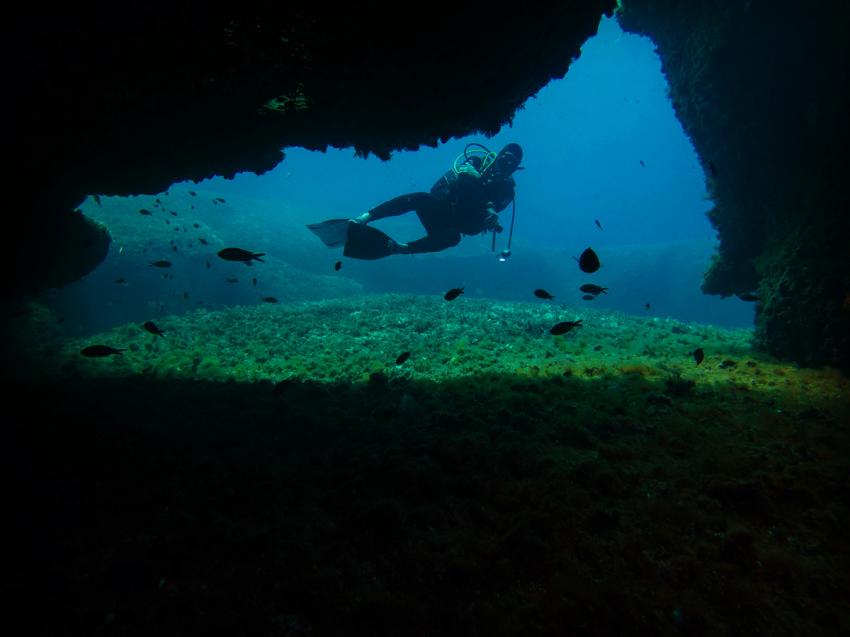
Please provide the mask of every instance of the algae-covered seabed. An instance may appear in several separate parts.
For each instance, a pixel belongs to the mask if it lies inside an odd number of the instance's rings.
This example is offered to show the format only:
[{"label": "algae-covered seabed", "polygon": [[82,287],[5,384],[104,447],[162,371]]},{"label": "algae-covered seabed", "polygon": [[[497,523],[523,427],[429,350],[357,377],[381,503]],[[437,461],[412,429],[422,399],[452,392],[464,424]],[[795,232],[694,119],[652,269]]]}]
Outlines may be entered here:
[{"label": "algae-covered seabed", "polygon": [[[131,324],[85,340],[42,343],[27,350],[42,373],[10,383],[13,397],[28,409],[9,420],[16,483],[15,554],[8,565],[4,596],[28,617],[29,634],[500,635],[680,634],[823,635],[848,631],[849,380],[830,370],[799,369],[750,352],[750,332],[539,303],[506,303],[462,296],[458,300],[389,294],[291,305],[259,305],[156,319],[164,338]],[[127,349],[122,356],[87,359],[78,350],[95,342]],[[558,338],[548,333],[553,323],[581,318],[584,326]],[[690,353],[699,346],[706,354],[699,366]],[[394,361],[404,350],[412,353],[402,366]]]}]

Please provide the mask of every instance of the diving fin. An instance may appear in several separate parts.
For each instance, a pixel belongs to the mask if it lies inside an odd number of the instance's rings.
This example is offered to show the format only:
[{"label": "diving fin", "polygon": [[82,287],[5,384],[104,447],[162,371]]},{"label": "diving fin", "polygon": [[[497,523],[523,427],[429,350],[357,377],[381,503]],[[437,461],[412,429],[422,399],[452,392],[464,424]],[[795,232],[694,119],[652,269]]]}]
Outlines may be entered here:
[{"label": "diving fin", "polygon": [[329,247],[339,247],[345,244],[347,237],[349,219],[332,219],[320,223],[312,224],[307,224],[307,227],[315,234]]},{"label": "diving fin", "polygon": [[394,253],[392,247],[394,243],[390,237],[378,229],[359,223],[351,222],[348,227],[347,239],[345,243],[343,254],[347,257],[370,260],[379,259]]}]

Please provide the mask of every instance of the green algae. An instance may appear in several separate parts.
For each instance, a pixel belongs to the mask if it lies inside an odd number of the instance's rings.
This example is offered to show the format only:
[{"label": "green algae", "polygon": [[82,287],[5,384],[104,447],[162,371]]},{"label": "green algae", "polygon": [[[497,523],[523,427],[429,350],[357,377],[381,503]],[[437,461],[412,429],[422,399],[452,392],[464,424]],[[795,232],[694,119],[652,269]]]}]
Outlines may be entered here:
[{"label": "green algae", "polygon": [[[420,599],[423,617],[458,607],[481,623],[497,615],[519,628],[531,613],[551,635],[563,629],[564,616],[605,624],[612,599],[627,623],[644,626],[646,634],[673,634],[672,616],[697,635],[703,624],[769,635],[789,621],[803,635],[836,627],[836,600],[846,598],[846,478],[850,382],[832,370],[795,368],[751,352],[751,330],[726,330],[668,320],[464,297],[448,306],[441,298],[388,295],[292,305],[239,307],[156,319],[168,335],[159,339],[135,324],[38,349],[48,381],[14,391],[33,421],[12,425],[27,475],[44,482],[38,507],[67,538],[52,570],[87,564],[85,612],[103,605],[117,555],[131,565],[157,557],[170,594],[161,603],[169,613],[210,598],[194,584],[197,572],[236,599],[246,588],[311,624],[329,615],[341,626],[350,612],[371,612],[376,597],[399,611],[391,625],[401,635]],[[98,495],[72,499],[89,505],[78,522],[67,520],[68,491],[83,483]],[[95,341],[128,348],[122,357],[85,359],[78,349]],[[555,321],[581,318],[586,327],[559,338],[547,333]],[[699,366],[689,354],[698,345],[707,353]],[[413,352],[403,366],[394,364],[400,351]],[[32,452],[49,439],[53,452]],[[93,526],[103,531],[86,545]],[[73,547],[92,545],[81,558]],[[144,602],[127,604],[140,614]]]}]

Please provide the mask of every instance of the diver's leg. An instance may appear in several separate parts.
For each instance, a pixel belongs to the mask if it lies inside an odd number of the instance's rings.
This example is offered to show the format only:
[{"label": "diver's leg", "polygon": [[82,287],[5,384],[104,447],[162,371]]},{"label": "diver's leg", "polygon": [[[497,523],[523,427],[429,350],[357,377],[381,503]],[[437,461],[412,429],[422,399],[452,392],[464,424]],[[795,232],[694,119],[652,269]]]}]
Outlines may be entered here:
[{"label": "diver's leg", "polygon": [[427,236],[407,243],[409,253],[437,252],[456,245],[460,242],[461,236],[459,232],[447,224],[447,220],[450,219],[451,210],[448,203],[444,201],[439,201],[432,196],[426,200],[422,199],[420,207],[416,211],[421,223],[426,230]]},{"label": "diver's leg", "polygon": [[391,199],[368,211],[369,217],[368,221],[373,221],[384,218],[401,215],[413,211],[417,211],[424,206],[428,206],[432,197],[428,192],[417,192],[403,195]]}]

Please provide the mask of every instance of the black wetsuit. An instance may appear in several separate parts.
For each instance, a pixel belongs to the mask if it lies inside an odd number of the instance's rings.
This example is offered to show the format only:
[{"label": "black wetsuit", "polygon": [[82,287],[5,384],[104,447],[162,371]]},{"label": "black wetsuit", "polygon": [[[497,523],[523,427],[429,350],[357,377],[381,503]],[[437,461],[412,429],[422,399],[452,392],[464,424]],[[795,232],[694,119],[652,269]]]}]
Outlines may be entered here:
[{"label": "black wetsuit", "polygon": [[425,237],[409,242],[409,253],[436,252],[457,245],[463,235],[475,235],[490,229],[488,222],[489,211],[502,212],[515,197],[515,181],[511,176],[501,179],[491,179],[463,172],[457,173],[450,169],[435,183],[430,192],[417,192],[398,196],[370,210],[372,221],[415,211],[427,233]]}]

